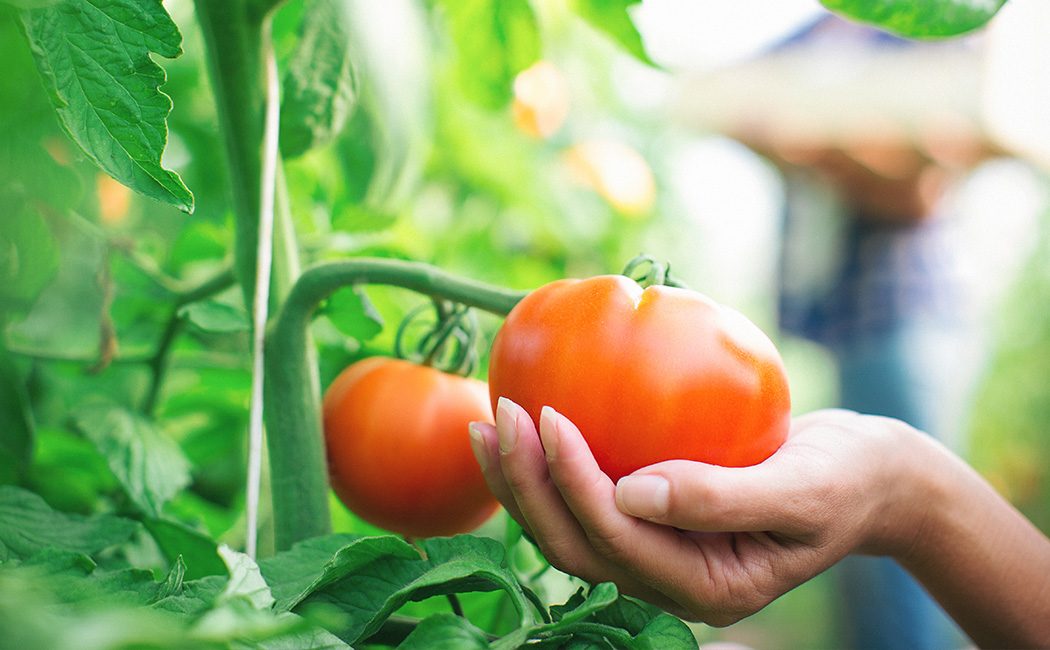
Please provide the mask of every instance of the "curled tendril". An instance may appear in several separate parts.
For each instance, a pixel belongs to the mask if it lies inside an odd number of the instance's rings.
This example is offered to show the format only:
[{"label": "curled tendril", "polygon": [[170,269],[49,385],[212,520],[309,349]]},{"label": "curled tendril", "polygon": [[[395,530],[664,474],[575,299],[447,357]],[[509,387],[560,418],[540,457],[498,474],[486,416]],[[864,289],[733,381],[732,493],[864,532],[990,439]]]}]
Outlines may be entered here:
[{"label": "curled tendril", "polygon": [[670,272],[670,266],[668,262],[658,260],[652,256],[644,254],[640,254],[628,262],[621,274],[634,280],[643,287],[654,286],[668,286],[682,288],[689,288]]},{"label": "curled tendril", "polygon": [[[429,304],[423,304],[411,310],[402,321],[395,336],[394,351],[397,357],[437,368],[452,373],[466,376],[472,374],[476,368],[479,358],[476,348],[478,325],[475,313],[468,306],[436,300]],[[425,327],[423,335],[418,338],[411,350],[406,350],[406,340],[413,325]],[[433,321],[421,321],[420,317],[427,311],[433,311]]]}]

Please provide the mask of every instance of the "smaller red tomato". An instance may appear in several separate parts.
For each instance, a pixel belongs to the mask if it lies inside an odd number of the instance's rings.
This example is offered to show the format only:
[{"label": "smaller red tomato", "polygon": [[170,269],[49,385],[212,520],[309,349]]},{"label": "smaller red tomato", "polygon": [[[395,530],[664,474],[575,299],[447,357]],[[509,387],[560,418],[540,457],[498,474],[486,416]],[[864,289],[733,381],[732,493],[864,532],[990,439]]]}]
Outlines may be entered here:
[{"label": "smaller red tomato", "polygon": [[323,416],[331,484],[338,497],[351,510],[370,523],[412,538],[451,535],[473,530],[493,514],[498,505],[486,485],[471,448],[468,429],[470,421],[492,421],[486,384],[398,359],[374,357],[350,365],[334,381],[324,395]]}]

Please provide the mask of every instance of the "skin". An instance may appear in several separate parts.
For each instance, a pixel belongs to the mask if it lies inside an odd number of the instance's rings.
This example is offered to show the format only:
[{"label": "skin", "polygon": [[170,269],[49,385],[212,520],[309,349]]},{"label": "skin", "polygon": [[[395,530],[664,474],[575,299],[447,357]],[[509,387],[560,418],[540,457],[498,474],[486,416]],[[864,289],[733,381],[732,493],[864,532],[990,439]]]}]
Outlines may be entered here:
[{"label": "skin", "polygon": [[591,582],[612,581],[625,593],[647,600],[683,618],[722,627],[738,621],[852,553],[893,556],[921,582],[976,643],[984,647],[1050,647],[1050,541],[964,463],[933,439],[898,421],[844,411],[820,411],[795,419],[787,443],[767,461],[751,467],[729,468],[688,461],[670,461],[648,466],[614,483],[598,467],[577,427],[548,406],[542,411],[538,433],[529,415],[510,400],[500,399],[495,424],[472,423],[471,442],[490,488],[554,566]]}]

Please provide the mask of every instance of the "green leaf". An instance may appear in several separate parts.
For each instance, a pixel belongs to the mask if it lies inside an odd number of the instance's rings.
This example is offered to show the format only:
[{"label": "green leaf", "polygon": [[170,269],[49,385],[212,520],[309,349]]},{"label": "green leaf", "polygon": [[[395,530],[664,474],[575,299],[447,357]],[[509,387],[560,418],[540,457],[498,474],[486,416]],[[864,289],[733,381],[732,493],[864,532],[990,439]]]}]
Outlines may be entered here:
[{"label": "green leaf", "polygon": [[676,617],[666,614],[661,614],[648,623],[642,631],[636,638],[637,647],[646,650],[672,650],[676,649],[689,650],[695,650],[699,647],[695,636],[686,624]]},{"label": "green leaf", "polygon": [[12,214],[2,214],[0,229],[0,302],[6,309],[27,307],[54,277],[58,269],[58,252],[51,231],[41,217],[29,210],[19,210]]},{"label": "green leaf", "polygon": [[[83,189],[81,179],[71,166],[61,165],[48,154],[42,143],[63,137],[53,119],[48,124],[38,117],[34,120],[27,119],[34,114],[32,107],[16,106],[0,107],[0,135],[5,145],[0,150],[0,205],[6,214],[5,219],[13,219],[32,205],[47,205],[59,212],[74,209],[82,197]],[[32,98],[12,97],[8,94],[3,98],[3,102],[32,101]],[[31,69],[30,83],[37,83],[38,75]],[[44,107],[49,118],[53,112],[45,100]],[[0,38],[7,36],[0,25]],[[54,134],[48,129],[54,126]]]},{"label": "green leaf", "polygon": [[53,280],[46,286],[24,318],[8,326],[7,337],[10,348],[52,354],[68,354],[74,357],[90,356],[98,353],[102,315],[105,299],[101,278],[105,276],[105,242],[80,219],[49,219],[57,250],[63,253],[59,256],[58,268]]},{"label": "green leaf", "polygon": [[302,541],[288,551],[260,561],[260,567],[277,600],[275,609],[281,611],[324,603],[334,604],[349,615],[347,626],[339,635],[351,644],[374,633],[395,610],[411,600],[422,600],[431,596],[462,591],[487,591],[502,589],[507,592],[523,621],[532,622],[532,614],[521,588],[504,563],[504,548],[494,540],[469,536],[423,540],[421,545],[425,558],[409,544],[394,536],[362,537],[347,535],[334,535]]},{"label": "green leaf", "polygon": [[633,635],[638,635],[655,618],[663,614],[662,610],[645,602],[626,596],[620,596],[614,603],[595,613],[593,620],[600,623],[624,629]]},{"label": "green leaf", "polygon": [[439,613],[425,619],[397,646],[399,650],[477,650],[490,648],[485,633],[464,618],[450,613]]},{"label": "green leaf", "polygon": [[328,299],[324,313],[341,333],[362,342],[372,339],[382,331],[384,323],[381,316],[360,287],[343,288],[336,292]]},{"label": "green leaf", "polygon": [[56,4],[64,0],[1,0],[7,4],[22,9],[28,9],[48,6]]},{"label": "green leaf", "polygon": [[373,209],[362,205],[347,202],[337,206],[332,219],[332,229],[342,232],[357,233],[373,232],[387,229],[397,221],[396,213]]},{"label": "green leaf", "polygon": [[5,349],[0,345],[0,484],[12,483],[25,477],[28,471],[32,455],[34,436],[34,425],[25,384],[22,374],[12,361]]},{"label": "green leaf", "polygon": [[286,611],[295,607],[311,594],[336,581],[360,567],[383,557],[394,557],[404,559],[418,559],[418,552],[403,540],[392,536],[370,537],[342,534],[309,539],[296,544],[292,548],[273,557],[260,560],[260,567],[276,599],[276,611]]},{"label": "green leaf", "polygon": [[343,610],[349,617],[348,627],[338,635],[352,644],[375,633],[389,616],[407,602],[457,592],[504,590],[508,594],[523,624],[533,623],[535,618],[521,587],[505,563],[505,549],[494,540],[466,535],[422,540],[420,546],[424,556],[406,557],[403,550],[397,553],[378,555],[366,546],[370,556],[350,573],[312,593],[303,603],[331,603]]},{"label": "green leaf", "polygon": [[221,603],[229,601],[236,598],[246,600],[256,609],[267,610],[274,606],[275,600],[270,589],[262,574],[258,565],[248,555],[233,550],[224,545],[219,547],[218,552],[226,566],[230,577],[224,590],[217,600]]},{"label": "green leaf", "polygon": [[188,305],[179,310],[179,315],[187,320],[195,327],[204,332],[226,334],[244,332],[250,330],[250,323],[248,315],[245,309],[214,300],[205,300]]},{"label": "green leaf", "polygon": [[267,642],[254,647],[271,648],[275,650],[298,648],[347,648],[346,644],[330,633],[317,629],[315,625],[297,615],[274,609],[275,599],[257,564],[248,556],[221,545],[219,553],[228,568],[229,579],[224,590],[214,599],[215,606],[202,617],[194,627],[195,635],[202,638],[215,640],[241,638],[245,637]]},{"label": "green leaf", "polygon": [[484,107],[495,109],[505,106],[511,98],[513,81],[517,74],[538,60],[541,51],[537,20],[528,0],[438,0],[437,4],[444,9],[457,56],[457,71],[459,79],[468,97]]},{"label": "green leaf", "polygon": [[286,612],[275,614],[267,610],[260,610],[243,600],[235,600],[223,604],[205,613],[193,627],[191,635],[200,642],[210,642],[211,647],[230,648],[241,650],[260,648],[310,650],[316,647],[325,648],[349,648],[346,644],[329,633],[319,630],[300,616]]},{"label": "green leaf", "polygon": [[98,515],[86,517],[58,512],[52,509],[37,495],[13,486],[0,486],[0,561],[12,558],[28,558],[41,549],[47,547],[87,554],[94,553],[126,541],[138,530],[138,523],[110,515]]},{"label": "green leaf", "polygon": [[[585,599],[579,600],[580,591],[567,603],[557,610],[557,620],[560,625],[567,625],[582,620],[591,616],[614,603],[618,597],[618,590],[613,583],[606,582],[595,585]],[[555,614],[555,608],[551,608],[553,617]],[[566,607],[571,604],[571,608]]]},{"label": "green leaf", "polygon": [[151,648],[158,649],[217,648],[287,650],[350,647],[330,633],[318,628],[316,620],[257,608],[248,598],[219,599],[228,578],[216,576],[197,581],[185,582],[178,563],[162,582],[155,581],[151,572],[138,569],[102,570],[87,555],[46,549],[21,562],[0,563],[0,648]]},{"label": "green leaf", "polygon": [[128,568],[111,571],[99,570],[93,560],[87,556],[79,553],[48,548],[40,551],[22,563],[20,569],[40,580],[44,580],[61,603],[96,603],[101,600],[111,603],[120,603],[128,605],[147,605],[156,600],[165,585],[155,581],[152,572],[147,570]]},{"label": "green leaf", "polygon": [[565,615],[571,612],[585,602],[586,598],[584,587],[579,587],[575,593],[563,604],[557,605],[553,605],[549,608],[551,617],[554,622],[560,622]]},{"label": "green leaf", "polygon": [[88,157],[107,173],[134,190],[192,213],[194,198],[176,173],[162,168],[161,157],[167,141],[167,118],[172,106],[170,98],[158,89],[165,81],[165,71],[150,58],[151,51],[169,59],[181,55],[181,34],[159,0],[66,0],[59,4],[21,11],[22,23],[36,62],[62,126]]},{"label": "green leaf", "polygon": [[695,650],[697,645],[694,635],[683,622],[655,607],[628,597],[619,596],[614,583],[602,583],[591,588],[590,593],[584,598],[582,587],[564,604],[551,607],[551,614],[555,622],[524,631],[529,636],[553,643],[558,647],[578,649],[616,647],[627,647],[642,650],[676,649]]},{"label": "green leaf", "polygon": [[172,562],[183,566],[187,580],[193,580],[212,575],[226,575],[226,567],[219,555],[217,545],[210,537],[179,522],[160,519],[146,519],[143,523],[154,539],[167,559]]},{"label": "green leaf", "polygon": [[82,553],[58,549],[53,547],[45,547],[34,553],[23,562],[16,565],[21,567],[30,569],[39,576],[59,575],[74,573],[81,575],[87,575],[94,571],[98,565],[90,557]]},{"label": "green leaf", "polygon": [[90,406],[79,409],[73,416],[77,426],[97,447],[130,499],[144,515],[154,518],[160,517],[164,504],[190,482],[189,465],[178,445],[155,428],[149,420],[117,407],[101,406]]},{"label": "green leaf", "polygon": [[157,600],[151,604],[151,608],[188,616],[196,616],[212,608],[218,597],[222,593],[227,581],[225,573],[221,576],[210,576],[197,580],[183,582],[180,588],[174,593],[168,593],[166,588],[159,592]]},{"label": "green leaf", "polygon": [[352,650],[351,647],[333,634],[323,629],[314,628],[279,636],[277,638],[265,640],[253,645],[261,650]]},{"label": "green leaf", "polygon": [[181,592],[183,588],[186,572],[186,566],[181,556],[179,556],[174,563],[167,576],[158,593],[158,598],[166,598],[177,594]]},{"label": "green leaf", "polygon": [[[367,102],[362,99],[362,105],[349,120],[333,152],[339,163],[337,170],[339,184],[336,185],[343,193],[331,192],[332,198],[337,202],[332,205],[333,221],[338,218],[345,206],[360,206],[362,201],[366,198],[370,184],[377,169],[377,157],[390,154],[390,152],[377,151],[377,144],[383,136],[378,130],[376,120],[379,116],[373,116]],[[376,219],[363,220],[367,226]]]},{"label": "green leaf", "polygon": [[988,22],[1004,4],[1006,0],[821,0],[822,4],[829,9],[861,22],[868,23],[901,36],[916,38],[934,38],[954,36],[980,28]]},{"label": "green leaf", "polygon": [[0,156],[0,214],[4,214],[4,221],[10,221],[28,209],[46,205],[60,212],[74,208],[81,197],[81,181],[71,164],[58,163],[57,157],[69,163],[64,138],[28,47],[16,12],[6,11],[0,14],[0,60],[4,60],[4,73],[0,77]]},{"label": "green leaf", "polygon": [[304,10],[304,17],[298,44],[290,59],[283,82],[280,142],[282,154],[289,157],[298,156],[313,148],[325,145],[338,135],[353,112],[357,101],[357,81],[351,54],[351,37],[348,25],[350,19],[346,3],[339,0],[310,0]]},{"label": "green leaf", "polygon": [[104,459],[90,442],[81,437],[63,429],[41,426],[36,431],[35,448],[27,482],[27,486],[58,510],[88,514],[93,511],[101,496],[116,490],[118,486]]},{"label": "green leaf", "polygon": [[633,6],[641,3],[641,0],[572,0],[572,4],[577,14],[592,26],[608,35],[629,53],[639,60],[650,65],[655,65],[646,52],[642,38],[630,16],[629,9]]}]

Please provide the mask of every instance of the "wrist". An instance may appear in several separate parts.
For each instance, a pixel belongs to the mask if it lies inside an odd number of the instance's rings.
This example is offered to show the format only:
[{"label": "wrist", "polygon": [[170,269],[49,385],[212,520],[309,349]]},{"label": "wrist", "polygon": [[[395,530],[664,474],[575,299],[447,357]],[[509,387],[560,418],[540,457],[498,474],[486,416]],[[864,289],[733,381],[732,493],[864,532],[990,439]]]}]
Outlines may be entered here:
[{"label": "wrist", "polygon": [[858,549],[861,553],[891,557],[906,565],[923,554],[937,534],[939,523],[952,504],[952,496],[958,487],[957,479],[953,477],[958,461],[945,447],[931,437],[899,421],[880,418],[885,429],[885,441],[890,449],[881,468],[879,482],[876,488],[883,496],[871,514],[866,536]]}]

